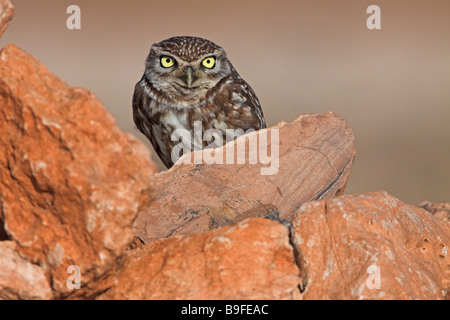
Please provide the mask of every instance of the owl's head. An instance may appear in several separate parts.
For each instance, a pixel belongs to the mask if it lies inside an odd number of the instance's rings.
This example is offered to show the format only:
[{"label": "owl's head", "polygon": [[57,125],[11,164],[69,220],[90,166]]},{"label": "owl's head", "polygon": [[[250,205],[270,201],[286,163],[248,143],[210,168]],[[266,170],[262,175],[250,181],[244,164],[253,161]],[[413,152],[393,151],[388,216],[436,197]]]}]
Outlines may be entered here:
[{"label": "owl's head", "polygon": [[221,47],[210,41],[202,38],[186,36],[177,36],[162,41],[153,45],[147,58],[146,63],[146,69],[145,73],[154,87],[171,99],[177,98],[185,100],[198,100],[204,98],[209,90],[215,86],[222,79],[235,72],[233,67],[227,57],[225,51]]}]

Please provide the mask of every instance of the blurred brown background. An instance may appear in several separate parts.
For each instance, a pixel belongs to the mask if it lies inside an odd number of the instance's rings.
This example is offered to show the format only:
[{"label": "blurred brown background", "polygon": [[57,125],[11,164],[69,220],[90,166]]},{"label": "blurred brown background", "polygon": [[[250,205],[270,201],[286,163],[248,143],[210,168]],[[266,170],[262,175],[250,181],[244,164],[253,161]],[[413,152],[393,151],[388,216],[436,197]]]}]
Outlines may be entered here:
[{"label": "blurred brown background", "polygon": [[[0,48],[12,41],[39,59],[54,73],[74,86],[81,86],[92,90],[115,116],[120,127],[145,140],[132,122],[131,101],[134,85],[141,77],[146,56],[152,43],[174,35],[194,35],[207,38],[224,47],[230,59],[243,78],[249,82],[259,96],[269,126],[283,120],[291,120],[301,113],[320,113],[332,110],[348,120],[355,133],[357,155],[346,193],[359,193],[384,189],[404,201],[417,204],[424,200],[450,202],[450,1],[397,0],[291,1],[216,1],[70,0],[11,0],[16,8],[15,17],[0,41]],[[66,9],[71,3],[81,7],[81,30],[68,30]],[[371,3],[381,7],[381,30],[368,30],[366,9]]]}]

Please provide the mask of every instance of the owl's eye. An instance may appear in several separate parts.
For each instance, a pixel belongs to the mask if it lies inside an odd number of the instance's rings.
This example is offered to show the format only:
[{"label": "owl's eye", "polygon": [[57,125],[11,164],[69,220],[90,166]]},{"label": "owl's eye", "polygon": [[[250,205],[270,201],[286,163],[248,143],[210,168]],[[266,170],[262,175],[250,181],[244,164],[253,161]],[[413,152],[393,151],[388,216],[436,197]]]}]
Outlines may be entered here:
[{"label": "owl's eye", "polygon": [[168,68],[171,67],[175,64],[175,60],[173,58],[166,56],[162,56],[160,62],[161,60],[161,64],[164,68]]},{"label": "owl's eye", "polygon": [[210,69],[214,67],[215,65],[215,57],[208,57],[206,58],[202,61],[202,65],[207,68]]}]

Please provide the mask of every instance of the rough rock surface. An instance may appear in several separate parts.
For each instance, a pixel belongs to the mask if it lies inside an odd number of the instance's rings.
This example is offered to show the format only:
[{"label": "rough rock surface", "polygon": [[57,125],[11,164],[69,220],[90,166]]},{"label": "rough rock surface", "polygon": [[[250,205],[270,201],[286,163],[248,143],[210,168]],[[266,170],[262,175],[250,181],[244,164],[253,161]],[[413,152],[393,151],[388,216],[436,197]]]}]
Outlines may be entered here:
[{"label": "rough rock surface", "polygon": [[53,295],[59,298],[74,293],[66,287],[68,265],[78,265],[81,269],[84,284],[101,277],[111,270],[117,256],[121,255],[132,237],[132,225],[139,207],[149,201],[148,189],[151,185],[152,177],[155,167],[151,162],[148,150],[135,138],[120,131],[112,117],[90,91],[80,88],[71,87],[51,73],[34,58],[14,45],[8,45],[0,53],[0,240],[10,239],[16,243],[18,254],[23,258],[41,267],[52,284]]},{"label": "rough rock surface", "polygon": [[424,209],[431,213],[437,218],[440,220],[448,222],[450,221],[450,203],[442,202],[436,203],[432,203],[428,201],[423,201],[419,206]]},{"label": "rough rock surface", "polygon": [[52,296],[50,285],[46,277],[43,269],[24,258],[20,257],[16,249],[16,245],[14,241],[0,241],[0,300],[5,299],[50,299]]},{"label": "rough rock surface", "polygon": [[301,299],[298,287],[300,282],[299,271],[294,262],[293,250],[289,243],[288,228],[276,222],[261,218],[252,218],[211,232],[187,235],[179,235],[156,241],[128,252],[122,266],[115,279],[113,287],[99,298],[104,299]]},{"label": "rough rock surface", "polygon": [[8,0],[0,0],[0,38],[8,26],[14,14],[14,8],[10,1]]},{"label": "rough rock surface", "polygon": [[428,212],[418,207],[406,204],[385,192],[375,192],[358,195],[347,195],[324,201],[316,201],[304,204],[295,214],[292,220],[292,241],[296,250],[297,261],[304,281],[302,285],[304,299],[444,299],[450,284],[450,257],[448,252],[450,241],[449,223],[442,224]]},{"label": "rough rock surface", "polygon": [[[261,170],[268,165],[241,164],[229,165],[177,164],[170,170],[153,176],[154,168],[148,151],[137,139],[120,131],[112,117],[88,90],[71,87],[51,73],[35,59],[12,44],[0,51],[0,299],[373,299],[447,299],[450,283],[449,239],[449,203],[421,203],[421,208],[403,203],[385,192],[341,196],[350,171],[355,153],[351,130],[345,121],[332,113],[300,116],[291,124],[279,124],[280,143],[269,143],[270,152],[279,147],[279,167],[276,175],[262,175]],[[0,36],[14,12],[8,1],[0,0]],[[68,288],[69,265],[79,265],[81,273],[81,289]],[[219,155],[236,143],[261,137],[265,130],[243,137],[215,151]],[[156,202],[149,206],[151,186],[156,188]],[[140,237],[133,237],[132,223],[141,209],[135,230]],[[208,151],[201,151],[184,157],[202,154]],[[291,219],[290,231],[285,227]],[[249,158],[247,150],[241,157]]]},{"label": "rough rock surface", "polygon": [[[304,203],[312,200],[327,199],[343,193],[355,155],[353,132],[346,121],[331,112],[325,114],[309,114],[300,116],[291,123],[281,123],[277,126],[241,137],[221,148],[215,149],[218,154],[226,154],[227,148],[238,150],[235,146],[243,141],[250,141],[256,137],[260,142],[264,140],[260,137],[267,132],[271,131],[267,136],[268,155],[279,150],[279,158],[278,169],[274,175],[263,175],[263,170],[271,165],[257,164],[249,164],[249,150],[255,154],[264,150],[255,144],[248,142],[248,148],[239,157],[247,160],[246,164],[180,164],[183,158],[170,170],[155,175],[155,200],[149,208],[139,213],[134,226],[136,235],[146,242],[172,235],[208,231],[250,217],[267,217],[274,220],[288,220],[294,210]],[[279,138],[272,143],[272,129],[278,129]],[[210,151],[196,151],[193,155],[200,153]],[[272,168],[277,169],[276,164],[272,163]]]}]

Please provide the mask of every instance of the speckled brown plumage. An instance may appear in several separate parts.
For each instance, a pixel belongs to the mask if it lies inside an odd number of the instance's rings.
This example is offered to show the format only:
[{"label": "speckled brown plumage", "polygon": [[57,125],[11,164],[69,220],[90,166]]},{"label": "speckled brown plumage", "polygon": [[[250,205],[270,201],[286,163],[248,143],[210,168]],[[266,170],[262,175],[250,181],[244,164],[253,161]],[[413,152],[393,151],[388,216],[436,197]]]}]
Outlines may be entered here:
[{"label": "speckled brown plumage", "polygon": [[[175,129],[186,129],[193,133],[195,121],[201,121],[203,133],[209,129],[217,129],[223,136],[223,142],[226,142],[226,129],[241,129],[245,132],[250,129],[257,130],[265,128],[265,120],[258,100],[252,88],[241,78],[227,58],[224,50],[219,46],[208,40],[194,37],[174,37],[153,45],[146,61],[146,69],[140,81],[136,84],[133,99],[133,115],[136,126],[151,142],[156,152],[164,164],[169,168],[173,165],[172,150],[180,141],[172,141],[171,136]],[[202,141],[202,137],[196,137],[192,136],[192,150],[200,145],[202,149],[212,142]],[[211,68],[206,68],[202,64],[207,58],[213,58],[216,64]],[[161,60],[165,57],[169,57],[175,63],[170,67],[164,67]]]}]

